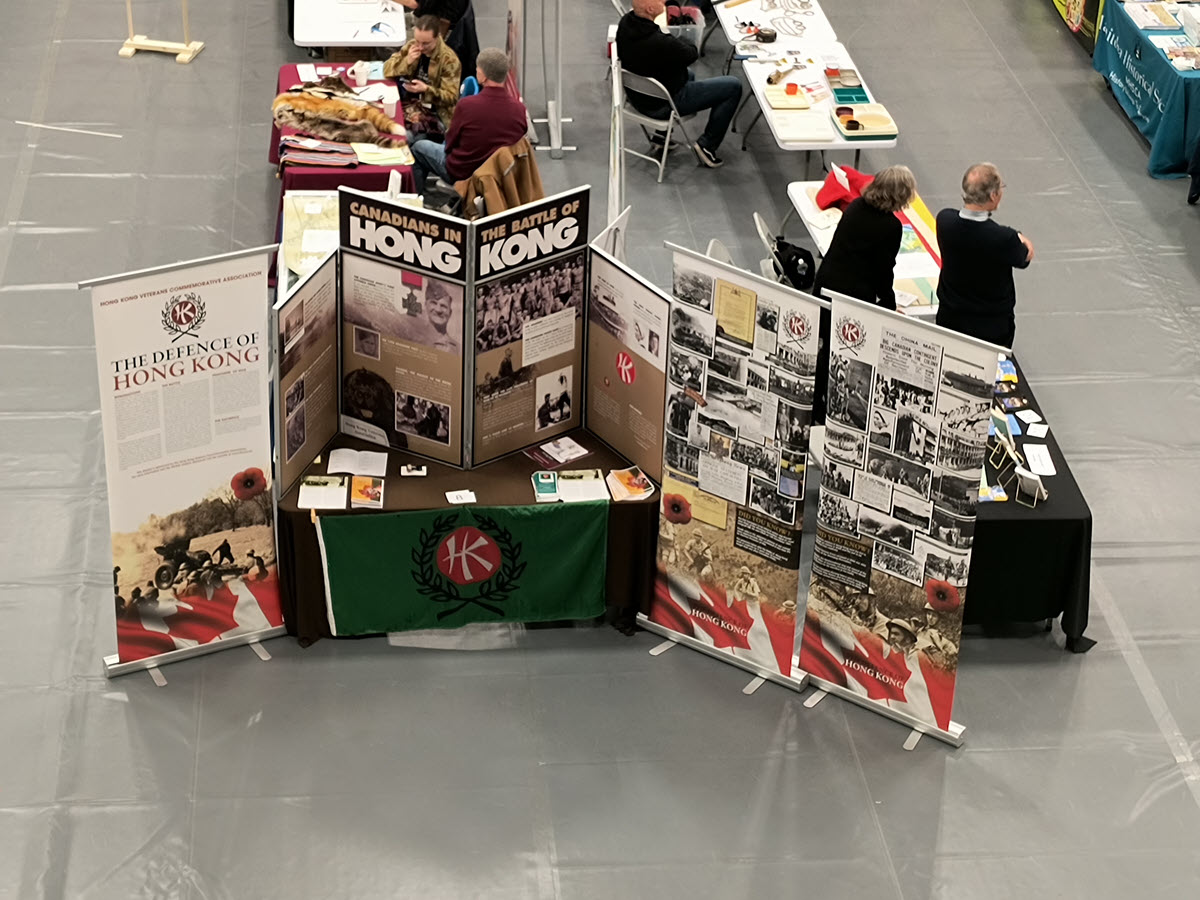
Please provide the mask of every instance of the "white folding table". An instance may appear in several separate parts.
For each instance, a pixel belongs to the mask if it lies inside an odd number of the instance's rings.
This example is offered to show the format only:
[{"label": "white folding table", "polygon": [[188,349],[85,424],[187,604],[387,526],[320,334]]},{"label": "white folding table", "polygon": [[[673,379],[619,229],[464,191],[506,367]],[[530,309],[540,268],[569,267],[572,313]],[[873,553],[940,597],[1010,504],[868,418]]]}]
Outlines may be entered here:
[{"label": "white folding table", "polygon": [[293,41],[299,47],[399,47],[406,43],[405,8],[389,0],[300,0],[295,0]]}]

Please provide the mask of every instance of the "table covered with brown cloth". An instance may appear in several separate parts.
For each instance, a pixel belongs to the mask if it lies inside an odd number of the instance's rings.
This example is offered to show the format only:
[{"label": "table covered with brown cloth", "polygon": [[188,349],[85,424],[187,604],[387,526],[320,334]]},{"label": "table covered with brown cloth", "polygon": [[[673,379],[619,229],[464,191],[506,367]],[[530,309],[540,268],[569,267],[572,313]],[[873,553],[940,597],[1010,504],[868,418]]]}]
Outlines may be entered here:
[{"label": "table covered with brown cloth", "polygon": [[[446,491],[473,490],[479,506],[535,505],[530,475],[543,467],[520,452],[467,472],[423,459],[404,452],[390,450],[384,490],[384,511],[420,510],[447,507]],[[298,484],[281,499],[278,511],[278,565],[285,626],[305,646],[322,637],[330,637],[320,550],[315,526],[309,510],[298,508]],[[648,606],[655,575],[659,492],[644,500],[609,503],[606,594],[608,614],[618,627],[631,627],[637,612]],[[569,436],[593,452],[560,468],[565,469],[599,468],[604,472],[629,466],[628,462],[589,433],[577,430]],[[325,474],[329,449],[340,447],[379,451],[383,448],[341,434],[305,474]],[[400,477],[399,469],[404,464],[426,465],[428,474],[423,477]],[[319,510],[318,515],[374,515],[373,509]]]}]

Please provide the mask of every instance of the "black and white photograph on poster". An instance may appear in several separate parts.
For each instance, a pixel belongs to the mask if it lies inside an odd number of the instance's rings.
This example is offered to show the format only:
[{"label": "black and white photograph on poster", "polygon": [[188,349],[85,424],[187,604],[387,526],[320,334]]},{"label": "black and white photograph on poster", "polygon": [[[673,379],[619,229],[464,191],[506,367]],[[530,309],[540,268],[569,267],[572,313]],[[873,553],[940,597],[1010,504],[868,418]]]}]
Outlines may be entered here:
[{"label": "black and white photograph on poster", "polygon": [[913,551],[914,530],[911,526],[875,509],[860,504],[858,522],[858,532],[860,536],[873,538],[909,552]]},{"label": "black and white photograph on poster", "polygon": [[486,400],[494,400],[529,382],[533,378],[534,370],[533,366],[516,367],[513,360],[513,347],[505,348],[504,355],[497,367],[497,372],[485,371],[482,382],[476,386],[476,398],[481,401]]},{"label": "black and white photograph on poster", "polygon": [[942,348],[938,343],[925,339],[923,333],[912,333],[883,326],[880,334],[877,365],[877,369],[880,374],[915,386],[931,393],[936,391],[942,356]]},{"label": "black and white photograph on poster", "polygon": [[900,578],[914,585],[922,585],[923,567],[921,562],[912,555],[882,541],[874,541],[873,567]]},{"label": "black and white photograph on poster", "polygon": [[380,360],[380,333],[358,326],[353,326],[353,352],[357,355],[376,360]]},{"label": "black and white photograph on poster", "polygon": [[964,395],[991,402],[994,392],[994,383],[995,372],[989,372],[980,364],[945,354],[942,361],[941,382],[942,386]]},{"label": "black and white photograph on poster", "polygon": [[401,326],[396,333],[399,338],[449,353],[460,353],[461,347],[457,335],[461,334],[462,287],[428,278],[423,278],[423,296],[418,298],[415,286],[409,286],[403,302],[407,313],[401,320]]},{"label": "black and white photograph on poster", "polygon": [[917,538],[915,552],[916,558],[924,560],[924,579],[945,581],[959,588],[966,586],[969,569],[969,552],[952,549],[947,546],[921,538]]},{"label": "black and white photograph on poster", "polygon": [[892,483],[903,489],[915,494],[924,499],[929,498],[932,479],[932,470],[927,466],[902,458],[873,446],[869,451],[866,468],[869,473]]},{"label": "black and white photograph on poster", "polygon": [[717,375],[711,364],[707,381],[705,399],[734,403],[748,399],[747,387],[743,384],[728,380]]},{"label": "black and white photograph on poster", "polygon": [[669,382],[680,388],[690,389],[700,394],[704,394],[707,362],[703,359],[673,348],[669,352],[667,369]]},{"label": "black and white photograph on poster", "polygon": [[774,352],[768,355],[767,360],[773,365],[786,369],[794,374],[806,377],[814,376],[816,372],[818,354],[814,352],[806,352],[779,344]]},{"label": "black and white photograph on poster", "polygon": [[877,407],[883,407],[895,411],[900,405],[907,406],[925,414],[931,414],[934,410],[934,397],[933,392],[913,385],[877,374],[874,383],[874,402]]},{"label": "black and white photograph on poster", "polygon": [[818,508],[818,520],[821,525],[831,530],[850,535],[857,536],[857,522],[859,515],[859,504],[855,502],[835,495],[822,490],[819,495]]},{"label": "black and white photograph on poster", "polygon": [[754,443],[738,440],[733,447],[732,457],[735,461],[746,464],[753,476],[769,480],[777,478],[777,471],[779,464],[779,451]]},{"label": "black and white photograph on poster", "polygon": [[286,437],[287,450],[286,455],[286,460],[290,461],[303,446],[306,440],[306,426],[305,407],[301,404],[287,420]]},{"label": "black and white photograph on poster", "polygon": [[853,359],[843,354],[833,354],[830,361],[827,418],[861,431],[866,431],[870,404],[871,366],[861,360]]},{"label": "black and white photograph on poster", "polygon": [[938,436],[940,423],[933,415],[922,413],[915,409],[901,404],[897,407],[893,451],[897,454],[920,463],[931,465],[936,461]]},{"label": "black and white photograph on poster", "polygon": [[796,449],[802,449],[807,447],[811,428],[812,410],[803,408],[779,401],[777,410],[775,434],[775,440],[780,446]]},{"label": "black and white photograph on poster", "polygon": [[895,413],[877,406],[871,411],[869,432],[868,439],[871,444],[888,449],[892,449],[895,430]]},{"label": "black and white photograph on poster", "polygon": [[848,498],[852,489],[854,470],[844,465],[827,459],[824,463],[821,485],[822,490],[831,491]]},{"label": "black and white photograph on poster", "polygon": [[711,457],[720,460],[731,460],[733,453],[734,439],[718,432],[715,433],[710,431],[709,444],[707,450],[707,454]]},{"label": "black and white photograph on poster", "polygon": [[708,312],[712,312],[714,281],[713,277],[690,267],[686,258],[678,253],[674,255],[673,294],[678,300],[700,308]]},{"label": "black and white photograph on poster", "polygon": [[825,452],[827,456],[837,461],[844,462],[857,469],[863,468],[866,445],[865,435],[834,425],[827,423],[825,434]]},{"label": "black and white photograph on poster", "polygon": [[730,442],[728,437],[713,434],[713,438],[717,445],[717,452],[701,452],[698,458],[698,483],[701,490],[709,494],[739,505],[746,504],[747,470],[745,465],[733,461],[729,456],[730,449],[728,443],[721,447],[721,442]]},{"label": "black and white photograph on poster", "polygon": [[971,549],[973,542],[973,535],[975,528],[975,518],[971,516],[957,516],[933,505],[929,530],[929,534],[937,541],[956,549]]},{"label": "black and white photograph on poster", "polygon": [[699,421],[699,416],[692,416],[690,425],[687,435],[687,441],[690,446],[698,448],[703,451],[708,449],[712,440],[713,430]]},{"label": "black and white photograph on poster", "polygon": [[815,386],[813,378],[803,378],[792,375],[781,368],[775,367],[770,370],[769,385],[769,391],[795,404],[802,406],[812,406]]},{"label": "black and white photograph on poster", "polygon": [[665,439],[665,455],[666,463],[669,468],[675,469],[693,477],[697,477],[699,473],[699,461],[700,449],[690,446],[686,441],[667,435]]},{"label": "black and white photograph on poster", "polygon": [[938,411],[942,424],[937,456],[937,465],[960,472],[975,471],[982,467],[986,453],[991,402],[957,395],[943,389],[938,398]]},{"label": "black and white photograph on poster", "polygon": [[734,438],[739,437],[739,431],[737,427],[725,420],[712,415],[702,410],[697,413],[696,420],[699,425],[709,429],[714,432],[724,434]]},{"label": "black and white photograph on poster", "polygon": [[922,500],[903,491],[896,491],[893,496],[891,514],[896,518],[913,526],[921,532],[929,532],[931,528],[932,501]]},{"label": "black and white photograph on poster", "polygon": [[802,492],[805,473],[805,453],[783,449],[780,453],[780,461],[777,490],[784,497],[799,498]]},{"label": "black and white photograph on poster", "polygon": [[361,420],[383,431],[390,445],[396,447],[407,447],[407,437],[395,428],[395,392],[391,385],[380,375],[362,367],[346,373],[343,379],[343,414]]},{"label": "black and white photograph on poster", "polygon": [[[289,301],[289,306],[298,303],[304,306],[303,327],[290,346],[286,346],[278,361],[280,378],[286,378],[300,360],[311,358],[310,352],[320,344],[332,340],[337,328],[336,315],[337,310],[335,281],[330,273],[327,289],[321,289],[304,299]],[[280,326],[286,333],[288,322],[286,318]],[[297,325],[292,325],[294,332]]]},{"label": "black and white photograph on poster", "polygon": [[778,305],[760,296],[757,303],[754,348],[759,353],[770,354],[775,352],[778,345],[777,331],[779,326],[779,320],[780,310]]},{"label": "black and white photograph on poster", "polygon": [[[745,387],[710,376],[708,380],[708,390],[705,396],[706,403],[705,414],[710,418],[720,420],[736,430],[737,434],[743,439],[754,439],[760,428],[762,409],[759,401],[748,395]],[[722,433],[728,433],[729,428],[718,429]]]},{"label": "black and white photograph on poster", "polygon": [[591,293],[588,314],[590,322],[608,333],[620,344],[635,347],[660,370],[666,369],[666,339],[669,305],[658,295],[648,296],[644,287],[628,272],[619,268],[603,256],[594,253],[590,258]]},{"label": "black and white photograph on poster", "polygon": [[860,503],[885,513],[890,512],[892,504],[893,485],[889,482],[862,471],[856,471],[854,477],[854,483],[851,495],[852,499]]},{"label": "black and white photograph on poster", "polygon": [[[356,266],[362,272],[353,279],[353,290],[346,290],[343,305],[343,319],[348,323],[409,342],[445,352],[461,353],[458,336],[462,330],[462,310],[463,288],[459,285],[406,271],[398,271],[356,260]],[[398,274],[399,284],[394,281]]]},{"label": "black and white photograph on poster", "polygon": [[695,401],[681,390],[669,395],[667,407],[667,432],[682,438],[687,438],[691,429],[695,411]]},{"label": "black and white photograph on poster", "polygon": [[671,341],[674,346],[706,357],[712,358],[716,332],[716,321],[714,316],[674,305],[671,311]]},{"label": "black and white photograph on poster", "polygon": [[708,373],[746,386],[747,378],[747,350],[729,344],[719,340],[714,345],[713,356],[708,365]]},{"label": "black and white photograph on poster", "polygon": [[535,384],[535,431],[540,431],[570,419],[572,406],[572,386],[573,366],[567,366],[537,377]]},{"label": "black and white photograph on poster", "polygon": [[296,380],[287,392],[285,399],[285,416],[291,416],[303,402],[305,398],[305,380],[303,376]]},{"label": "black and white photograph on poster", "polygon": [[485,284],[476,290],[476,350],[484,352],[524,338],[524,329],[532,322],[570,308],[574,310],[576,320],[582,315],[584,289],[585,253],[581,251],[549,265],[544,264]]},{"label": "black and white photograph on poster", "polygon": [[395,399],[395,411],[396,427],[398,431],[442,444],[449,444],[451,414],[449,406],[409,394],[397,392]]},{"label": "black and white photograph on poster", "polygon": [[305,330],[304,303],[302,300],[294,304],[294,308],[289,311],[283,322],[283,333],[284,353],[289,352],[304,335]]},{"label": "black and white photograph on poster", "polygon": [[746,364],[746,377],[745,382],[748,389],[763,391],[767,391],[769,387],[770,369],[768,365],[751,360],[748,360]]},{"label": "black and white photograph on poster", "polygon": [[975,514],[979,493],[979,476],[963,476],[939,469],[934,482],[932,498],[935,506],[943,508],[949,512],[963,516],[970,516]]},{"label": "black and white photograph on poster", "polygon": [[773,482],[750,478],[750,496],[748,506],[776,520],[788,525],[795,525],[796,501],[782,496],[777,492],[777,485]]}]

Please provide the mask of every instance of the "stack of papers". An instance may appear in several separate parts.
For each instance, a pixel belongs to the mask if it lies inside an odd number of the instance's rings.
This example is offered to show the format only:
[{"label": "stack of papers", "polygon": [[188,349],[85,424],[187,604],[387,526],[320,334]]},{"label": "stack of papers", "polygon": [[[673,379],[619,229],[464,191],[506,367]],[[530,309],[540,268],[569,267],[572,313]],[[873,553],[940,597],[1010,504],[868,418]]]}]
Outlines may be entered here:
[{"label": "stack of papers", "polygon": [[328,473],[345,473],[353,475],[373,476],[383,478],[386,474],[388,456],[386,452],[360,451],[344,448],[339,448],[330,452],[327,469]]},{"label": "stack of papers", "polygon": [[357,475],[352,477],[351,482],[350,499],[352,508],[383,508],[383,502],[384,480],[380,477],[361,476]]},{"label": "stack of papers", "polygon": [[1165,7],[1163,3],[1125,4],[1126,11],[1135,25],[1141,30],[1175,30],[1181,27],[1178,21]]},{"label": "stack of papers", "polygon": [[559,473],[557,483],[558,499],[564,502],[580,502],[610,499],[604,476],[600,469],[587,469],[583,470],[567,470]]},{"label": "stack of papers", "polygon": [[610,471],[606,478],[606,483],[613,499],[617,501],[640,500],[653,494],[655,489],[653,484],[636,465],[625,469]]},{"label": "stack of papers", "polygon": [[352,142],[351,146],[359,162],[365,165],[387,166],[404,165],[413,165],[414,161],[411,151],[407,145],[403,145],[395,147],[383,147],[373,144],[356,142]]},{"label": "stack of papers", "polygon": [[300,509],[345,509],[348,479],[342,476],[315,476],[304,476],[301,482],[297,504]]},{"label": "stack of papers", "polygon": [[534,490],[535,500],[539,503],[555,502],[559,501],[557,474],[552,471],[539,471],[531,474],[531,480]]}]

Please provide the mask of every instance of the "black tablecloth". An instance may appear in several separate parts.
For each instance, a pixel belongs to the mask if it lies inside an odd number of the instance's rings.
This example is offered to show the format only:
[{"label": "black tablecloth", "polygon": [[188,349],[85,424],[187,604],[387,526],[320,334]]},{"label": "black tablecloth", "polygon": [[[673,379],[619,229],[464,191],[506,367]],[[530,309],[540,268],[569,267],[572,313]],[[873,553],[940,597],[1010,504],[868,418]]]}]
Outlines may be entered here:
[{"label": "black tablecloth", "polygon": [[[1055,439],[1052,425],[1045,439],[1028,439],[1024,422],[1020,422],[1023,434],[1015,440],[1020,449],[1026,440],[1047,445],[1057,474],[1042,479],[1050,497],[1032,509],[1015,502],[1015,481],[1006,502],[978,503],[967,600],[964,609],[964,623],[990,625],[1003,622],[1035,622],[1060,617],[1069,650],[1085,653],[1095,643],[1084,636],[1089,616],[1092,515]],[[1042,412],[1018,363],[1018,396],[1025,398],[1032,410]],[[997,484],[998,474],[990,464],[986,467],[988,484]]]},{"label": "black tablecloth", "polygon": [[[530,475],[542,467],[522,453],[515,454],[478,469],[464,471],[424,460],[399,451],[390,451],[384,491],[385,512],[446,507],[445,491],[473,490],[480,506],[513,506],[533,503]],[[648,608],[654,582],[657,542],[659,493],[655,492],[649,499],[609,504],[606,592],[609,618],[623,630],[631,630],[638,611]],[[316,532],[309,510],[297,507],[298,486],[285,495],[278,506],[278,564],[284,620],[287,631],[305,645],[330,634],[326,608],[322,567]],[[628,462],[587,432],[577,431],[569,435],[592,453],[562,468],[598,468],[607,471],[628,466]],[[379,451],[381,447],[340,435],[307,474],[324,474],[329,450],[339,447]],[[400,477],[401,464],[427,465],[426,477]],[[319,515],[373,515],[372,510],[320,510]]]}]

